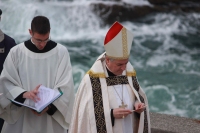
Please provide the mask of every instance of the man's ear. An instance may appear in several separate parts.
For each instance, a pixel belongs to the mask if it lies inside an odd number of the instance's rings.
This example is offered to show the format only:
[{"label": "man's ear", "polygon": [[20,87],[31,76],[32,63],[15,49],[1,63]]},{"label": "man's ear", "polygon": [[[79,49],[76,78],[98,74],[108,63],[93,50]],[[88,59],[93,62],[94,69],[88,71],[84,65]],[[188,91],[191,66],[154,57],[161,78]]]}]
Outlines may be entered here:
[{"label": "man's ear", "polygon": [[32,35],[32,31],[33,30],[29,29],[29,33],[32,37],[33,33]]},{"label": "man's ear", "polygon": [[106,55],[105,58],[106,64],[109,63],[109,59]]}]

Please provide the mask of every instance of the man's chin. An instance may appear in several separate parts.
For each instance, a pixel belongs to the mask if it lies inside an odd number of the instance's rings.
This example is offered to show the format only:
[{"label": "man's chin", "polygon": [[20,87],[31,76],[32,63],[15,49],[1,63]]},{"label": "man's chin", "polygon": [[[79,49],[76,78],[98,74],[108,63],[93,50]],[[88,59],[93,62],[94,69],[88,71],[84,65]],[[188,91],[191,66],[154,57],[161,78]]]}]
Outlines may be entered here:
[{"label": "man's chin", "polygon": [[119,72],[115,74],[118,76],[122,75],[122,72]]},{"label": "man's chin", "polygon": [[43,50],[45,48],[38,48],[37,46],[38,50]]}]

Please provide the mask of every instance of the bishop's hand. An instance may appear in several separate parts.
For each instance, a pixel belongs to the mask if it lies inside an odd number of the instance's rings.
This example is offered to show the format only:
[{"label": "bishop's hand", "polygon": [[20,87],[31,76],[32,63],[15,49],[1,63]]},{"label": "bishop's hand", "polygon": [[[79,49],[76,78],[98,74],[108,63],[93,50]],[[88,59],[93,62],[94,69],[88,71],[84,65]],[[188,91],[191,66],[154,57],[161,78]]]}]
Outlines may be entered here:
[{"label": "bishop's hand", "polygon": [[140,113],[144,111],[146,107],[144,103],[139,102],[135,102],[134,106],[135,108],[135,110],[134,111],[138,113]]},{"label": "bishop's hand", "polygon": [[128,109],[120,108],[117,108],[113,109],[113,114],[114,118],[118,119],[122,119],[126,117],[128,115],[132,113],[132,111]]}]

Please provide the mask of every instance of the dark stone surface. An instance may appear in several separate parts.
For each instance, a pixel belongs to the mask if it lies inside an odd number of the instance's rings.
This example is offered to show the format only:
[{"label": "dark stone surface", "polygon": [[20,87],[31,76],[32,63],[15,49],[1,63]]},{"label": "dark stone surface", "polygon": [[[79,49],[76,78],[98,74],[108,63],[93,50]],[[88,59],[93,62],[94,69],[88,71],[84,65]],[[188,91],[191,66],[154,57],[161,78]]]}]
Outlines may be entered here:
[{"label": "dark stone surface", "polygon": [[200,120],[187,118],[183,117],[181,117],[170,115],[155,113],[150,112],[151,129],[152,133],[200,133]]},{"label": "dark stone surface", "polygon": [[153,5],[149,4],[143,5],[137,5],[129,4],[122,2],[114,2],[111,4],[101,1],[102,2],[95,3],[91,3],[90,6],[91,10],[98,16],[99,16],[104,24],[102,25],[108,24],[112,24],[116,21],[122,22],[123,21],[129,21],[137,19],[153,13],[160,13],[181,12],[200,12],[200,6],[200,2],[196,2],[199,3],[199,4],[192,3],[194,4],[187,4],[175,5],[177,4],[171,5]]},{"label": "dark stone surface", "polygon": [[148,0],[151,4],[162,5],[176,4],[192,3],[200,3],[200,0]]},{"label": "dark stone surface", "polygon": [[141,17],[153,12],[154,9],[152,7],[148,6],[138,6],[130,5],[123,3],[125,4],[114,4],[110,5],[103,3],[93,3],[89,6],[91,6],[91,8],[94,12],[97,15],[106,23],[111,24],[115,22],[116,21],[122,21],[133,20]]}]

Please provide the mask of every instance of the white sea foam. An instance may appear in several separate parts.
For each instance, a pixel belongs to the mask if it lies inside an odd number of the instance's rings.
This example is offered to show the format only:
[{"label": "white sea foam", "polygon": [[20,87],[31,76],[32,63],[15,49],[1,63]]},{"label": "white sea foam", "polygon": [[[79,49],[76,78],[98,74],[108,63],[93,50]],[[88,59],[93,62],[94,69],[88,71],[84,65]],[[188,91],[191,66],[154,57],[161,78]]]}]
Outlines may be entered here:
[{"label": "white sea foam", "polygon": [[[144,87],[150,102],[150,110],[152,111],[183,116],[187,116],[200,118],[200,107],[193,97],[197,97],[195,93],[200,94],[199,88],[200,86],[197,81],[200,79],[199,58],[198,58],[200,51],[199,47],[191,47],[175,37],[175,35],[180,36],[188,40],[193,39],[188,37],[189,34],[198,36],[200,21],[200,14],[198,13],[177,14],[169,13],[157,13],[159,14],[150,15],[141,20],[121,22],[123,25],[134,33],[134,42],[131,53],[131,61],[136,69],[140,68],[139,76],[143,73],[144,77],[139,77],[146,87]],[[75,1],[45,0],[1,0],[0,8],[3,10],[2,20],[0,24],[2,30],[9,35],[15,38],[16,42],[21,42],[31,37],[30,36],[28,31],[32,18],[37,15],[45,15],[50,19],[51,25],[51,37],[54,41],[61,42],[66,44],[70,52],[73,68],[73,72],[75,85],[75,89],[77,89],[80,82],[85,73],[91,66],[98,55],[104,51],[103,46],[103,41],[106,33],[110,25],[103,27],[101,25],[102,23],[99,17],[93,13],[90,7],[90,2],[103,2],[107,5],[117,3],[112,1],[74,0]],[[160,76],[156,69],[162,69],[162,73],[169,73],[176,77],[181,76],[186,76],[188,81],[184,81],[184,78],[180,77],[183,80],[184,86],[175,82],[180,82],[180,80],[176,80],[169,84],[170,78],[162,82],[163,84],[157,85],[159,81]],[[123,0],[120,4],[124,2],[129,2],[135,5],[145,4],[148,1],[138,0]],[[148,79],[148,74],[152,74],[152,69],[158,76],[152,76]],[[155,99],[160,99],[161,104]],[[90,43],[88,44],[82,44],[82,42]],[[177,105],[178,101],[182,105]],[[180,102],[182,100],[185,102]]]},{"label": "white sea foam", "polygon": [[74,88],[75,88],[75,92],[76,94],[77,90],[82,78],[83,78],[86,72],[87,71],[83,69],[88,69],[83,67],[85,66],[80,65],[82,66],[78,65],[75,65],[72,70],[73,70],[73,75],[77,75],[78,76],[74,76],[75,83]]},{"label": "white sea foam", "polygon": [[[174,90],[168,90],[170,89],[166,86],[162,85],[155,85],[146,87],[145,91],[149,100],[149,106],[151,111],[155,112],[159,112],[161,113],[174,115],[185,116],[187,115],[187,111],[181,108],[178,108],[177,106],[176,99],[174,95]],[[154,99],[153,102],[155,104],[151,105],[151,100]]]},{"label": "white sea foam", "polygon": [[[3,2],[2,6],[3,6],[2,10],[4,11],[2,17],[1,27],[4,32],[15,38],[21,42],[21,36],[26,36],[22,38],[29,38],[30,36],[28,32],[28,29],[30,29],[30,24],[33,17],[37,15],[43,15],[47,16],[50,20],[51,26],[51,35],[54,39],[55,40],[59,41],[60,40],[72,40],[70,41],[88,38],[89,39],[94,39],[102,35],[101,34],[103,32],[99,32],[100,34],[100,35],[99,35],[97,31],[101,30],[105,30],[99,27],[101,22],[99,18],[90,11],[89,5],[85,4],[85,5],[80,4],[80,2],[76,2],[61,4],[63,5],[59,4],[54,5],[54,4],[48,2],[42,3],[36,1],[35,3],[31,3],[19,1],[9,2]],[[15,25],[12,24],[15,22]],[[31,10],[26,10],[29,9]],[[19,16],[20,13],[20,18]],[[14,21],[9,21],[12,20]],[[11,32],[14,31],[16,32]]]}]

